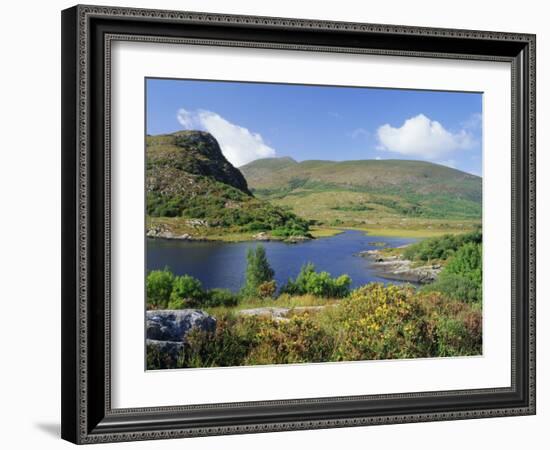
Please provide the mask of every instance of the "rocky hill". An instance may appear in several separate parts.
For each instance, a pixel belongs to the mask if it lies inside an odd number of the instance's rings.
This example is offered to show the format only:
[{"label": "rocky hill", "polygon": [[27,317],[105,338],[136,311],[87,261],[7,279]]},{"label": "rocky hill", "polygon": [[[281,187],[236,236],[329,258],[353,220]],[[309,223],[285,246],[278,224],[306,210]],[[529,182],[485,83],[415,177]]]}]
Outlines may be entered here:
[{"label": "rocky hill", "polygon": [[147,137],[147,158],[148,182],[152,183],[148,190],[159,190],[163,192],[171,192],[174,188],[171,177],[164,177],[163,170],[173,174],[177,172],[179,176],[204,176],[233,187],[245,193],[250,195],[246,181],[241,172],[230,164],[224,156],[217,141],[210,133],[199,131],[182,131],[171,134]]},{"label": "rocky hill", "polygon": [[230,164],[224,156],[217,141],[211,134],[201,131],[181,131],[176,133],[154,136],[147,136],[146,161],[146,175],[147,213],[150,218],[172,218],[171,221],[149,220],[149,236],[204,236],[207,230],[214,228],[220,230],[236,232],[264,232],[269,231],[284,237],[307,234],[308,224],[292,213],[253,196],[242,173]]}]

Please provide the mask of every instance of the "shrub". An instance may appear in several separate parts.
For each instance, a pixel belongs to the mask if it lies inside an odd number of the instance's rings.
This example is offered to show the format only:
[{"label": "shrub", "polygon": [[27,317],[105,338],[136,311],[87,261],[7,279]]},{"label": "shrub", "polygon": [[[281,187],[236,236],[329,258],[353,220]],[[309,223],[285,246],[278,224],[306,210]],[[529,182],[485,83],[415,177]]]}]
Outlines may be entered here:
[{"label": "shrub", "polygon": [[438,291],[453,299],[471,302],[477,302],[482,300],[482,250],[481,245],[470,242],[463,245],[448,262],[436,281],[423,289],[426,291]]},{"label": "shrub", "polygon": [[188,299],[173,297],[171,297],[167,305],[167,309],[175,310],[179,309],[183,309],[187,308],[191,306],[190,303],[193,303],[188,300]]},{"label": "shrub", "polygon": [[219,306],[224,306],[228,307],[231,306],[235,306],[238,304],[239,300],[238,296],[233,293],[229,290],[225,289],[212,289],[206,292],[206,298],[204,302],[204,306],[214,307]]},{"label": "shrub", "polygon": [[419,293],[409,286],[384,286],[380,283],[373,283],[354,291],[336,306],[329,307],[317,312],[297,313],[286,320],[274,320],[268,317],[252,316],[241,316],[225,313],[219,315],[216,329],[213,333],[194,329],[187,336],[187,344],[178,362],[179,367],[202,367],[313,362],[366,360],[447,356],[462,356],[480,354],[482,341],[481,326],[481,309],[478,305],[451,300],[438,293]]},{"label": "shrub", "polygon": [[262,283],[258,286],[258,295],[263,298],[273,297],[276,291],[276,284],[275,280],[269,280],[271,281],[266,281]]},{"label": "shrub", "polygon": [[183,367],[209,367],[310,362],[321,362],[330,360],[335,341],[318,323],[307,317],[294,317],[287,321],[274,321],[270,319],[255,316],[231,318],[225,315],[219,319],[215,332],[206,332],[195,329],[188,334],[183,360]]},{"label": "shrub", "polygon": [[295,280],[290,279],[283,288],[282,291],[291,295],[302,295],[309,294],[321,297],[328,297],[343,298],[349,294],[349,288],[351,284],[351,278],[347,275],[342,275],[336,278],[332,278],[328,272],[315,272],[315,266],[311,263],[306,263],[301,269]]},{"label": "shrub", "polygon": [[459,248],[468,243],[481,244],[482,240],[482,235],[481,230],[476,230],[472,232],[456,235],[449,234],[438,237],[425,239],[406,248],[403,255],[407,259],[414,260],[427,261],[437,259],[447,259],[453,255]]},{"label": "shrub", "polygon": [[190,275],[174,276],[167,267],[161,271],[151,271],[147,278],[147,309],[179,309],[199,307],[236,306],[239,302],[239,296],[226,289],[212,289],[205,292],[200,281]]},{"label": "shrub", "polygon": [[174,281],[174,275],[170,272],[168,268],[161,270],[153,270],[147,275],[146,282],[147,303],[148,309],[165,309],[169,301],[172,292]]},{"label": "shrub", "polygon": [[291,363],[322,362],[331,360],[335,341],[335,337],[330,334],[315,320],[306,315],[294,316],[287,321],[276,321],[261,319],[256,319],[260,337],[244,360],[244,364],[248,365],[269,364],[286,364]]},{"label": "shrub", "polygon": [[[170,297],[170,301],[173,306],[183,305],[179,308],[197,306],[204,299],[205,295],[201,282],[195,278],[189,275],[175,277],[172,290]],[[173,309],[179,309],[178,307]]]},{"label": "shrub", "polygon": [[469,355],[479,354],[481,350],[481,312],[479,308],[460,301],[450,300],[437,293],[416,293],[413,287],[399,286],[384,286],[378,283],[372,283],[353,292],[348,299],[343,300],[341,306],[334,311],[330,311],[335,329],[340,329],[340,336],[333,358],[337,360],[382,359]]},{"label": "shrub", "polygon": [[343,300],[341,305],[335,313],[335,319],[341,331],[341,337],[335,350],[334,358],[341,361],[345,360],[411,358],[425,357],[434,355],[435,346],[429,328],[429,318],[424,311],[421,303],[416,300],[413,288],[407,287],[389,286],[385,288],[381,283],[373,283],[352,292],[349,298]]},{"label": "shrub", "polygon": [[212,332],[203,331],[197,328],[191,330],[187,336],[187,344],[184,348],[184,352],[181,363],[181,367],[222,367],[243,365],[245,359],[256,341],[258,330],[255,320],[243,320],[221,315],[217,320],[216,330]]},{"label": "shrub", "polygon": [[478,284],[481,284],[482,278],[482,248],[480,244],[470,242],[465,244],[461,247],[459,249],[445,267],[445,273],[461,275],[466,277]]},{"label": "shrub", "polygon": [[437,281],[424,287],[423,290],[427,292],[432,291],[440,292],[450,298],[463,301],[474,302],[481,300],[482,296],[482,292],[481,285],[477,284],[468,278],[460,275],[442,272]]},{"label": "shrub", "polygon": [[270,266],[266,255],[265,248],[261,245],[259,245],[255,248],[249,248],[247,254],[247,259],[246,278],[244,287],[242,289],[243,296],[248,297],[253,297],[259,295],[258,289],[262,283],[271,281],[274,276],[274,271]]}]

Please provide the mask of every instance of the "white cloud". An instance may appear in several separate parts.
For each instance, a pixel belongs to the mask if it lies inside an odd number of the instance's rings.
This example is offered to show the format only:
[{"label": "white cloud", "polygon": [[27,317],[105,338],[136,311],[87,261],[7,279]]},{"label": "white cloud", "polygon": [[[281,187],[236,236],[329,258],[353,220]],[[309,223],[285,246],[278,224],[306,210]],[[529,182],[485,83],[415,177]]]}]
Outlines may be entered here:
[{"label": "white cloud", "polygon": [[379,156],[375,157],[375,160],[379,160],[383,159]]},{"label": "white cloud", "polygon": [[204,110],[188,111],[184,109],[180,109],[177,114],[177,118],[180,124],[186,129],[198,129],[208,131],[215,137],[219,144],[224,155],[234,166],[238,167],[257,159],[275,156],[276,151],[265,143],[262,137],[259,133],[254,133],[245,128],[230,122],[218,114],[210,111]]},{"label": "white cloud", "polygon": [[474,138],[470,132],[464,129],[456,133],[453,133],[447,130],[438,122],[430,119],[422,114],[417,115],[417,116],[407,119],[400,128],[395,128],[388,124],[383,125],[377,129],[377,135],[379,143],[377,148],[409,156],[423,157],[429,159],[433,159],[441,157],[457,150],[463,150],[471,148],[475,143]]}]

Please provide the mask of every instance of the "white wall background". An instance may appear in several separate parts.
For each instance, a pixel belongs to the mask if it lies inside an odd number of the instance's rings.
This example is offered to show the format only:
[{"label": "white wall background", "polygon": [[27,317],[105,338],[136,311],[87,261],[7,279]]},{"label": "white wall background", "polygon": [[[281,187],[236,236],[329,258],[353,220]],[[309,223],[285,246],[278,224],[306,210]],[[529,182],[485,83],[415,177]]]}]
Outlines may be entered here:
[{"label": "white wall background", "polygon": [[[0,442],[3,448],[67,448],[71,445],[59,439],[60,366],[60,10],[73,5],[72,1],[53,0],[48,2],[29,1],[11,2],[2,6],[0,90],[0,119],[2,137],[0,141],[0,214],[2,302],[4,312],[0,326],[1,357],[0,384]],[[334,2],[283,0],[264,2],[249,0],[135,0],[98,2],[99,4],[276,16],[537,33],[538,63],[538,241],[538,416],[526,417],[279,433],[166,441],[117,444],[118,448],[154,449],[175,448],[203,449],[218,448],[238,449],[314,447],[321,450],[344,446],[349,448],[420,449],[543,448],[543,439],[547,441],[546,425],[550,422],[550,391],[547,384],[550,355],[545,344],[550,338],[550,328],[544,325],[550,318],[546,298],[548,291],[543,284],[550,268],[545,252],[550,250],[548,235],[542,232],[550,226],[549,208],[543,193],[550,191],[550,177],[543,176],[550,167],[548,127],[544,127],[550,118],[550,90],[544,81],[550,78],[550,36],[544,2],[535,0],[513,1],[508,0],[443,2],[439,0],[387,0],[383,2],[356,2],[349,0]]]}]

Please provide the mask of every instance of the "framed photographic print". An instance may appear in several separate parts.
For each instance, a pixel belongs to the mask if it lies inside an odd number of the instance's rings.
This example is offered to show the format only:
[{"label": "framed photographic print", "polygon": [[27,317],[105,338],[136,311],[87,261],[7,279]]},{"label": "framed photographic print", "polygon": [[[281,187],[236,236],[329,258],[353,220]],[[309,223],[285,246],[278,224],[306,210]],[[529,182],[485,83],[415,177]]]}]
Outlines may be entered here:
[{"label": "framed photographic print", "polygon": [[62,185],[63,189],[62,372],[62,437],[76,444],[535,414],[535,35],[89,6],[76,6],[62,12]]}]

